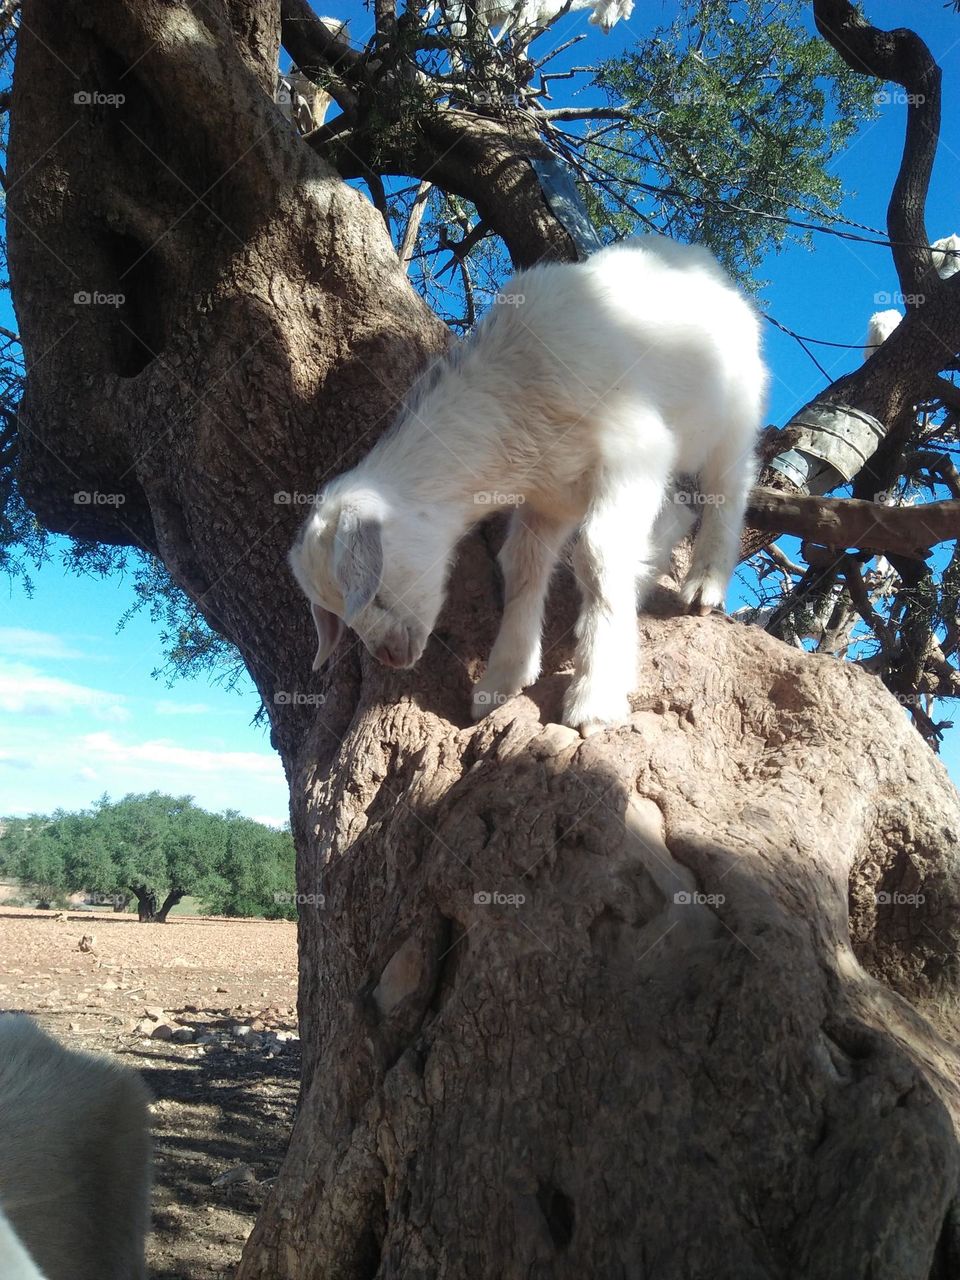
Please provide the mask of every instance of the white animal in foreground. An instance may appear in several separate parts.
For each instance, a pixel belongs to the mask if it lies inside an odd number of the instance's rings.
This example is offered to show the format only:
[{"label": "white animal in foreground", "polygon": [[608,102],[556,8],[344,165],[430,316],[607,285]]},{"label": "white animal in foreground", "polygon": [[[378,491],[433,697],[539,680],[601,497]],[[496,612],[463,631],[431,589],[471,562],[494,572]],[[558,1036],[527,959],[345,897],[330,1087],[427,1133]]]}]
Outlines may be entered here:
[{"label": "white animal in foreground", "polygon": [[[863,360],[869,359],[880,345],[888,338],[903,319],[902,312],[891,309],[873,314],[870,318],[863,350]],[[942,279],[948,279],[960,271],[960,235],[953,234],[934,242],[931,247],[934,266]]]},{"label": "white animal in foreground", "polygon": [[66,1049],[25,1016],[3,1014],[0,1018],[0,1279],[5,1280],[141,1280],[145,1274],[144,1245],[149,1225],[150,1150],[147,1090],[137,1073],[110,1060]]},{"label": "white animal in foreground", "polygon": [[515,507],[501,556],[505,610],[485,675],[473,692],[475,718],[535,681],[540,671],[542,618],[549,579],[565,542],[579,529],[574,563],[583,601],[576,629],[575,672],[564,703],[563,722],[578,728],[625,719],[637,672],[636,590],[649,584],[655,563],[690,527],[690,509],[667,499],[672,475],[699,475],[703,518],[682,597],[702,611],[722,607],[738,548],[766,382],[755,311],[706,250],[650,235],[605,248],[583,264],[538,266],[512,278],[468,341],[431,367],[414,387],[399,420],[357,467],[327,484],[289,553],[294,576],[309,599],[319,639],[315,670],[330,656],[346,621],[380,663],[409,668],[419,660],[443,604],[446,575],[458,542],[473,524],[509,504]]}]

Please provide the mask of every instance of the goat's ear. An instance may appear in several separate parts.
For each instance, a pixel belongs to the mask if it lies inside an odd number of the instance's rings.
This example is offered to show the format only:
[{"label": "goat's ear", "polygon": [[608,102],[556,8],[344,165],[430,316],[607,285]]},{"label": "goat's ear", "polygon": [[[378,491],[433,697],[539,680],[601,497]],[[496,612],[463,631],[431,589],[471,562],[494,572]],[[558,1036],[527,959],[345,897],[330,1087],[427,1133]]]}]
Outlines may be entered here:
[{"label": "goat's ear", "polygon": [[335,614],[315,603],[311,603],[311,612],[318,636],[318,650],[313,663],[313,670],[319,670],[340,641],[344,628],[342,619]]},{"label": "goat's ear", "polygon": [[380,520],[348,507],[343,508],[335,537],[333,563],[334,576],[344,596],[344,615],[348,622],[369,604],[379,589],[383,567],[382,526]]}]

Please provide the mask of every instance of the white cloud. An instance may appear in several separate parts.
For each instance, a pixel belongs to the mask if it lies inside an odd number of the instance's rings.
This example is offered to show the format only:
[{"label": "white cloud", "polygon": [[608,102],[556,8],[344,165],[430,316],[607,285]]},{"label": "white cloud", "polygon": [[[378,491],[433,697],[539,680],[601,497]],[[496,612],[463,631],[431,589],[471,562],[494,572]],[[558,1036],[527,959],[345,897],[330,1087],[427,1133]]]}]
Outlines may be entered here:
[{"label": "white cloud", "polygon": [[16,627],[0,627],[0,653],[36,660],[43,659],[76,659],[84,656],[81,652],[73,648],[61,637],[52,633]]},{"label": "white cloud", "polygon": [[0,657],[0,710],[29,717],[61,716],[76,711],[82,711],[101,721],[116,723],[128,720],[130,713],[125,704],[127,700],[121,695],[49,676],[24,663],[8,662]]},{"label": "white cloud", "polygon": [[134,744],[121,742],[108,731],[84,735],[80,744],[90,757],[116,764],[154,766],[194,773],[234,775],[239,774],[274,776],[279,766],[276,755],[266,753],[208,750],[181,746],[168,739],[156,739]]},{"label": "white cloud", "polygon": [[35,764],[28,758],[15,756],[7,752],[0,751],[0,768],[16,769],[22,771],[28,771],[35,768]]},{"label": "white cloud", "polygon": [[281,817],[258,815],[252,815],[252,820],[259,823],[276,829],[280,828],[289,820],[287,816]]}]

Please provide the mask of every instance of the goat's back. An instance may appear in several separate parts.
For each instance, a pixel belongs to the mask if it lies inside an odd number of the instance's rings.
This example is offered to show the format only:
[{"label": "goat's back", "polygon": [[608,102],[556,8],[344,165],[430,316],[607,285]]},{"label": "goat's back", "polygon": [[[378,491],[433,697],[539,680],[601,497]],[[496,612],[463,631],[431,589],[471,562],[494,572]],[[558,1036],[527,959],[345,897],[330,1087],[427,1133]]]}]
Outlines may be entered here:
[{"label": "goat's back", "polygon": [[546,425],[556,416],[562,432],[575,423],[576,462],[583,465],[583,424],[596,424],[598,432],[615,435],[613,456],[630,456],[633,424],[646,433],[651,419],[665,423],[680,470],[698,472],[718,433],[735,433],[751,440],[759,424],[767,377],[761,354],[759,319],[753,306],[706,249],[651,235],[613,244],[580,264],[545,264],[517,274],[510,280],[461,356],[464,371],[474,383],[498,384],[500,403],[519,400],[531,431],[538,418]]},{"label": "goat's back", "polygon": [[137,1073],[107,1059],[67,1049],[24,1016],[0,1015],[0,1202],[16,1232],[48,1280],[140,1280],[144,1273],[144,1242],[149,1224],[150,1158],[148,1091]]}]

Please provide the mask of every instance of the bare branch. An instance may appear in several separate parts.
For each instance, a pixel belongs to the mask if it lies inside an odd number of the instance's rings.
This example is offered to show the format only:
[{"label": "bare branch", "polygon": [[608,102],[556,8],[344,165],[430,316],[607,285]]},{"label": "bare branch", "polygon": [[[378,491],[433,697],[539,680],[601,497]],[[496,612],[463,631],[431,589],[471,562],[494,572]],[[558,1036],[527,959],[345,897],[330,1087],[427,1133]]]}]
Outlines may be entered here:
[{"label": "bare branch", "polygon": [[956,412],[960,412],[960,387],[942,377],[937,377],[928,392],[929,397],[940,401],[947,407]]},{"label": "bare branch", "polygon": [[364,175],[374,206],[382,216],[389,233],[391,229],[391,220],[389,206],[383,181],[379,175],[372,171],[367,171]]},{"label": "bare branch", "polygon": [[842,567],[844,576],[851,599],[864,622],[871,628],[881,645],[885,657],[893,663],[897,656],[896,631],[874,609],[856,561],[853,557],[848,556],[843,559]]},{"label": "bare branch", "polygon": [[751,527],[780,535],[787,533],[804,538],[821,545],[840,549],[854,547],[897,554],[922,560],[934,545],[960,537],[960,501],[951,500],[910,507],[888,507],[872,502],[791,494],[759,487],[754,490],[748,506],[747,521]]},{"label": "bare branch", "polygon": [[951,459],[946,455],[933,450],[913,452],[904,459],[905,474],[912,476],[919,470],[924,469],[939,477],[942,483],[950,490],[954,497],[960,499],[960,473]]},{"label": "bare branch", "polygon": [[570,121],[607,119],[611,120],[628,121],[632,119],[632,113],[625,109],[599,107],[593,108],[562,108],[541,110],[536,113],[546,121]]},{"label": "bare branch", "polygon": [[421,222],[432,185],[429,181],[421,179],[410,212],[398,253],[401,264],[408,271],[412,259]]},{"label": "bare branch", "polygon": [[447,235],[441,233],[441,248],[450,250],[452,255],[450,260],[445,264],[439,273],[440,276],[462,265],[473,248],[490,233],[490,228],[481,220],[457,242],[452,242]]}]

